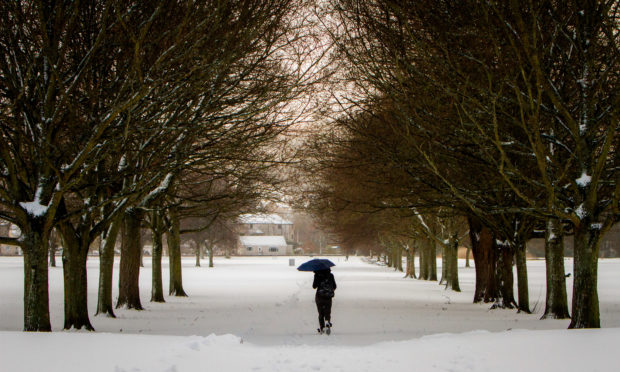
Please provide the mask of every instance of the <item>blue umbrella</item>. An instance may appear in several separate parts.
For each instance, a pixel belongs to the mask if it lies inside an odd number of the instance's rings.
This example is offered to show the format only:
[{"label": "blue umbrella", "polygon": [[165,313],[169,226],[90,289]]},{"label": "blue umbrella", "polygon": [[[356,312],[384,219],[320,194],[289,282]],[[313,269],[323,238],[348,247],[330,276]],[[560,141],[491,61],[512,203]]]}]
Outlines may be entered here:
[{"label": "blue umbrella", "polygon": [[333,266],[335,266],[335,264],[329,260],[327,259],[321,259],[315,258],[300,265],[297,269],[297,270],[302,271],[316,271],[328,269]]}]

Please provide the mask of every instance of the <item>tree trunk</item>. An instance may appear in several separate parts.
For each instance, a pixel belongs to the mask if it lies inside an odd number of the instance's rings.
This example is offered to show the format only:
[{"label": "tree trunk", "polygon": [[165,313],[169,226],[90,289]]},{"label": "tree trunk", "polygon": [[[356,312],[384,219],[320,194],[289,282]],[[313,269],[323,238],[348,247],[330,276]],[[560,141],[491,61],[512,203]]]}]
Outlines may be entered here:
[{"label": "tree trunk", "polygon": [[144,267],[144,252],[142,242],[139,243],[140,249],[140,267]]},{"label": "tree trunk", "polygon": [[599,303],[597,289],[597,275],[598,255],[600,240],[600,229],[595,229],[590,227],[591,223],[590,219],[587,215],[581,222],[579,226],[574,226],[574,275],[572,303],[572,318],[569,328],[600,328]]},{"label": "tree trunk", "polygon": [[403,272],[402,248],[401,244],[396,243],[392,245],[393,254],[394,268],[399,271]]},{"label": "tree trunk", "polygon": [[565,275],[564,258],[563,229],[560,221],[556,219],[549,219],[547,222],[547,227],[545,235],[546,282],[546,301],[544,314],[541,319],[551,318],[556,319],[565,319],[570,318],[568,307]]},{"label": "tree trunk", "polygon": [[526,248],[525,242],[521,240],[517,240],[515,243],[515,257],[517,270],[518,292],[518,306],[519,312],[524,312],[530,314],[531,312],[529,305],[529,300],[528,277],[527,271]]},{"label": "tree trunk", "polygon": [[98,301],[96,315],[102,314],[114,318],[112,290],[113,282],[113,270],[115,249],[118,233],[122,224],[122,217],[117,217],[111,224],[100,240],[100,248],[99,252],[100,262],[100,267],[98,293]]},{"label": "tree trunk", "polygon": [[63,265],[64,289],[64,329],[69,329],[74,328],[78,330],[84,328],[87,330],[94,331],[89,319],[87,301],[87,272],[86,265],[88,252],[90,243],[89,234],[90,225],[88,218],[80,224],[76,230],[69,221],[61,222],[58,227],[62,235],[64,243],[64,248],[62,257]]},{"label": "tree trunk", "polygon": [[55,255],[56,257],[57,247],[53,244],[50,245],[49,260],[49,265],[50,267],[54,267],[58,266],[56,264]]},{"label": "tree trunk", "polygon": [[119,274],[119,296],[117,301],[116,308],[124,307],[130,309],[143,310],[140,299],[139,286],[140,260],[140,244],[142,212],[136,209],[131,209],[126,212],[124,216]]},{"label": "tree trunk", "polygon": [[[94,331],[88,315],[88,298],[87,269],[86,265],[88,253],[92,239],[90,233],[93,226],[93,219],[89,213],[80,217],[75,225],[67,219],[63,219],[57,224],[64,243],[64,248],[62,257],[63,265],[64,293],[64,329],[84,329]],[[63,215],[66,214],[66,207],[63,199],[59,209]]]},{"label": "tree trunk", "polygon": [[152,260],[152,281],[151,302],[158,302],[162,303],[165,302],[163,291],[162,266],[163,237],[163,226],[160,211],[156,210],[152,212],[152,217],[151,226],[153,243]]},{"label": "tree trunk", "polygon": [[458,244],[459,244],[457,235],[453,234],[450,238],[449,243],[445,246],[444,250],[446,254],[446,289],[452,289],[453,291],[460,292],[460,287],[458,273]]},{"label": "tree trunk", "polygon": [[209,266],[210,268],[214,267],[214,263],[213,260],[214,256],[214,252],[213,245],[209,243],[207,246],[208,252],[209,262]]},{"label": "tree trunk", "polygon": [[419,279],[424,280],[437,281],[437,270],[436,249],[434,241],[427,239],[422,239],[420,254],[420,274]]},{"label": "tree trunk", "polygon": [[59,242],[59,238],[55,232],[52,232],[50,239],[49,263],[50,268],[51,267],[56,267],[56,254],[58,251],[60,246]]},{"label": "tree trunk", "polygon": [[482,225],[478,219],[473,217],[468,217],[470,239],[472,244],[472,252],[475,266],[476,276],[475,282],[474,303],[483,302],[494,302],[498,296],[496,282],[494,265],[495,261],[494,242],[493,234],[486,226]]},{"label": "tree trunk", "polygon": [[509,308],[511,309],[517,306],[514,296],[514,277],[512,268],[513,264],[514,250],[509,242],[505,241],[500,244],[495,244],[496,258],[495,267],[497,283],[497,294],[495,302],[492,308]]},{"label": "tree trunk", "polygon": [[475,286],[473,302],[476,303],[483,301],[486,284],[485,281],[487,277],[486,271],[486,267],[483,263],[484,259],[484,251],[482,239],[482,226],[475,219],[468,217],[469,231],[470,239],[472,247],[472,253],[475,264]]},{"label": "tree trunk", "polygon": [[469,268],[470,267],[470,257],[471,249],[472,248],[468,247],[466,249],[466,260],[465,267]]},{"label": "tree trunk", "polygon": [[69,237],[70,231],[63,231],[65,245],[62,258],[63,264],[64,288],[64,329],[69,329],[74,328],[79,330],[83,328],[90,331],[95,331],[89,319],[87,301],[87,271],[86,266],[89,243],[87,238],[79,236]]},{"label": "tree trunk", "polygon": [[418,279],[423,280],[427,280],[430,278],[429,271],[428,257],[429,255],[429,246],[426,240],[421,241],[419,257],[420,255],[420,273]]},{"label": "tree trunk", "polygon": [[415,250],[413,244],[411,244],[406,248],[407,258],[406,273],[405,277],[412,278],[416,278],[415,267]]},{"label": "tree trunk", "polygon": [[49,312],[48,256],[49,235],[50,231],[45,231],[43,218],[32,218],[28,220],[28,225],[22,228],[22,248],[24,256],[24,331],[51,331],[51,326]]},{"label": "tree trunk", "polygon": [[410,255],[411,249],[408,247],[405,248],[406,256],[406,261],[405,274],[405,278],[407,278],[411,277],[411,264]]},{"label": "tree trunk", "polygon": [[169,295],[183,297],[187,296],[183,288],[182,281],[182,269],[180,245],[180,223],[178,215],[175,209],[171,207],[169,214],[171,225],[167,235],[170,267]]},{"label": "tree trunk", "polygon": [[445,284],[447,284],[448,268],[447,256],[448,254],[446,244],[442,244],[442,248],[441,246],[442,251],[441,264],[442,262],[441,278],[439,282],[440,285]]},{"label": "tree trunk", "polygon": [[413,278],[417,278],[416,271],[415,258],[416,248],[414,244],[412,244],[410,249],[411,251],[410,257],[411,259],[411,277]]},{"label": "tree trunk", "polygon": [[200,267],[201,265],[201,248],[199,244],[195,241],[193,241],[193,242],[195,246],[195,256],[196,260],[195,265],[196,267]]},{"label": "tree trunk", "polygon": [[428,259],[429,271],[429,280],[433,281],[437,281],[437,256],[436,243],[433,241],[429,241],[429,255]]}]

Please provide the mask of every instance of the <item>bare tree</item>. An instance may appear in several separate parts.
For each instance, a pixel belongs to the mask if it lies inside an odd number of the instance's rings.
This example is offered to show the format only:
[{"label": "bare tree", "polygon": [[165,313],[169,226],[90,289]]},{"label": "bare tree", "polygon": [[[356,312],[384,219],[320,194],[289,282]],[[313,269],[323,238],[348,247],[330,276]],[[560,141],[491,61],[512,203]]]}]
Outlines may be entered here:
[{"label": "bare tree", "polygon": [[[5,52],[0,66],[2,79],[1,120],[3,141],[8,145],[2,147],[2,166],[1,199],[3,215],[22,229],[22,239],[11,243],[21,245],[24,252],[25,283],[24,330],[35,331],[50,331],[47,274],[48,241],[63,197],[81,183],[88,171],[96,167],[100,157],[113,145],[113,132],[119,128],[121,114],[150,92],[151,86],[136,76],[136,60],[128,58],[128,49],[140,54],[144,47],[136,40],[129,40],[117,21],[127,15],[127,8],[117,7],[114,1],[103,1],[77,4],[36,2],[11,2],[2,4],[0,44]],[[115,44],[105,41],[118,40]]]},{"label": "bare tree", "polygon": [[[270,138],[286,129],[293,113],[284,103],[300,92],[296,83],[309,77],[293,69],[304,61],[281,58],[299,35],[289,30],[298,3],[290,1],[202,2],[182,5],[172,1],[143,2],[102,1],[76,4],[35,2],[3,3],[0,9],[2,26],[0,43],[6,52],[0,63],[2,85],[1,110],[1,134],[7,146],[2,146],[1,217],[20,226],[24,239],[1,238],[3,242],[22,245],[25,262],[25,330],[50,330],[47,287],[47,263],[49,235],[55,225],[60,223],[68,240],[75,243],[66,252],[69,277],[76,277],[85,270],[85,256],[89,243],[107,230],[109,238],[104,246],[113,247],[117,216],[125,215],[124,229],[138,229],[144,209],[157,199],[184,165],[208,161],[209,157],[226,158],[223,148],[250,146],[248,139]],[[65,327],[89,327],[84,296],[68,296],[79,299],[78,307],[67,303],[68,309],[79,309],[79,315],[66,320]],[[123,252],[135,251],[139,244],[132,231],[124,231]],[[137,270],[128,269],[130,283],[122,283],[122,290],[136,288]],[[136,299],[135,294],[121,293],[121,300]],[[77,289],[85,285],[85,281],[76,281]],[[103,161],[111,154],[112,160],[107,164]],[[105,302],[99,310],[110,309]],[[111,266],[111,259],[101,260]],[[104,214],[99,211],[111,205]],[[112,273],[106,267],[101,273]]]},{"label": "bare tree", "polygon": [[[521,4],[495,2],[479,3],[417,2],[413,4],[396,1],[339,1],[335,11],[344,26],[340,31],[345,41],[342,50],[353,76],[362,78],[352,80],[368,101],[383,94],[393,100],[404,123],[403,135],[414,133],[420,137],[409,146],[419,151],[419,158],[450,193],[473,213],[475,218],[492,228],[490,239],[473,242],[478,234],[472,235],[474,255],[484,246],[482,258],[502,261],[503,270],[488,268],[485,273],[509,276],[508,265],[514,251],[522,253],[522,243],[531,228],[519,228],[493,217],[499,213],[527,214],[538,220],[551,217],[571,221],[577,243],[590,230],[590,246],[575,257],[576,269],[589,284],[577,279],[574,293],[582,293],[573,310],[585,315],[574,316],[571,327],[598,326],[597,307],[592,283],[597,240],[618,217],[614,176],[617,160],[610,151],[617,146],[617,74],[618,53],[617,30],[618,2],[593,2],[584,7],[576,2],[565,6],[551,3]],[[464,161],[479,165],[487,185],[464,179],[455,169],[473,169],[463,166]],[[452,167],[442,166],[453,158],[450,153],[462,156]],[[489,249],[497,239],[511,243]],[[522,237],[514,240],[512,232],[518,232]],[[562,294],[561,290],[549,289],[550,293]],[[595,219],[583,223],[585,215]],[[497,204],[501,200],[510,200],[506,205]],[[550,265],[556,272],[563,269]]]}]

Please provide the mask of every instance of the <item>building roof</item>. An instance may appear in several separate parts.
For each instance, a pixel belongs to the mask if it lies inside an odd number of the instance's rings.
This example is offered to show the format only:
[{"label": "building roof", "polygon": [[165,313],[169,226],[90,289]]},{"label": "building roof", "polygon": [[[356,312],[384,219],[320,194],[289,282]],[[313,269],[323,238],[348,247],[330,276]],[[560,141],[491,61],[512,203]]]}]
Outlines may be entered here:
[{"label": "building roof", "polygon": [[240,223],[247,224],[275,224],[292,225],[293,223],[283,218],[277,214],[242,214],[239,218]]},{"label": "building roof", "polygon": [[283,236],[240,236],[241,245],[242,244],[245,246],[286,246],[287,244]]}]

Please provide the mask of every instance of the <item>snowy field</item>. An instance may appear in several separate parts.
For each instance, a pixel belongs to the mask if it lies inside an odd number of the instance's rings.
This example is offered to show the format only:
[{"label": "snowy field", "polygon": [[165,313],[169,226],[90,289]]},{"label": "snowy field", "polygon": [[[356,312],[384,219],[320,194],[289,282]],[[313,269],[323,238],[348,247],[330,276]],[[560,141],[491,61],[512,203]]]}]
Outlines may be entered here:
[{"label": "snowy field", "polygon": [[[295,257],[295,267],[289,266],[289,257],[215,258],[215,268],[194,267],[194,258],[183,258],[183,282],[188,298],[167,297],[165,305],[150,303],[151,269],[148,258],[140,276],[144,311],[117,310],[117,319],[94,316],[98,276],[98,258],[89,258],[89,305],[92,323],[97,332],[60,332],[63,321],[62,268],[50,268],[50,308],[53,334],[23,334],[23,270],[21,257],[0,257],[0,371],[195,371],[209,370],[218,371],[501,371],[617,371],[615,351],[620,340],[620,259],[601,260],[599,267],[599,293],[602,330],[566,330],[569,320],[539,320],[544,307],[544,261],[529,261],[530,299],[534,314],[520,314],[513,310],[488,310],[489,304],[473,304],[474,268],[464,268],[464,261],[460,262],[461,293],[446,291],[436,283],[403,278],[403,274],[353,257],[346,261],[343,256],[330,258],[338,265],[333,270],[338,286],[332,312],[334,333],[330,336],[316,334],[317,320],[311,273],[299,272],[294,269],[308,257]],[[572,260],[566,260],[566,272],[572,272]],[[567,279],[570,300],[573,276]],[[164,266],[164,284],[167,289],[168,271]],[[115,278],[119,274],[116,259]]]}]

